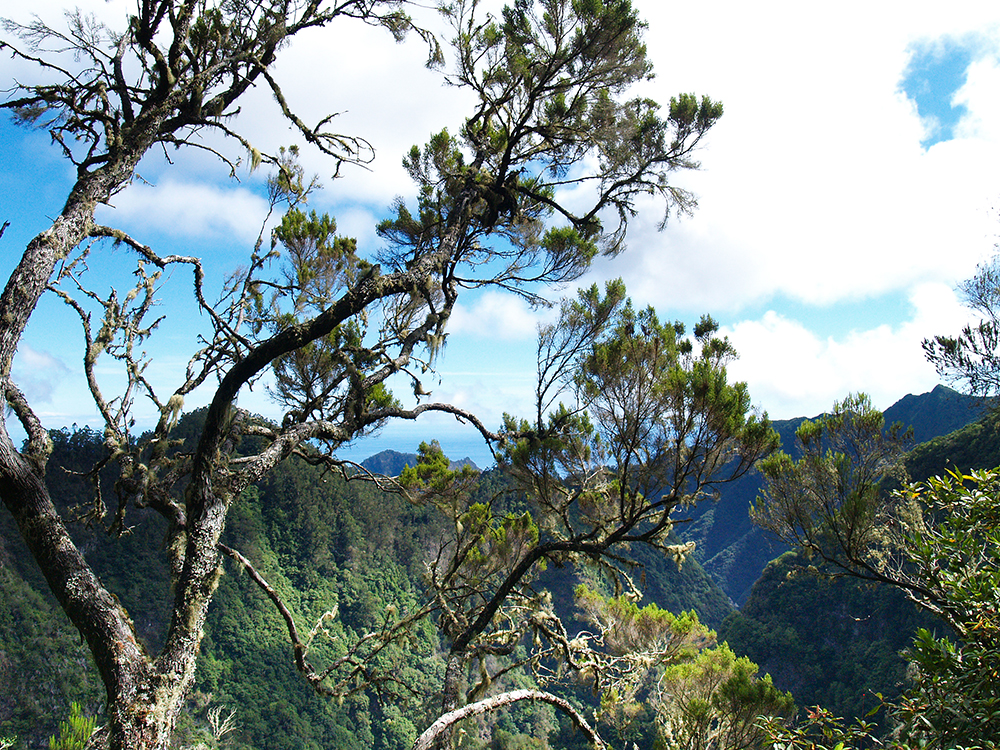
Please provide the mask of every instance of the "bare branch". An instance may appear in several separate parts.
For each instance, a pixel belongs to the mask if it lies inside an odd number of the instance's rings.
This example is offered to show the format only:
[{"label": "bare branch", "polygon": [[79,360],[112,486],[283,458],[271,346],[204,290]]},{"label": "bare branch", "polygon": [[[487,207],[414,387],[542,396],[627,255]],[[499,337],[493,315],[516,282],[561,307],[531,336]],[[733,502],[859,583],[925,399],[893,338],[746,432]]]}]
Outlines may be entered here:
[{"label": "bare branch", "polygon": [[23,393],[11,379],[5,381],[4,400],[17,417],[28,437],[28,446],[25,455],[32,463],[39,476],[44,476],[47,462],[52,450],[52,441],[47,431],[31,407]]},{"label": "bare branch", "polygon": [[439,718],[419,736],[412,746],[412,750],[430,750],[438,739],[443,735],[455,724],[463,719],[482,714],[524,700],[538,701],[554,706],[568,715],[573,722],[586,736],[589,742],[598,750],[603,750],[606,746],[595,728],[591,727],[582,714],[567,701],[553,694],[544,691],[524,689],[505,692],[461,707],[443,715]]}]

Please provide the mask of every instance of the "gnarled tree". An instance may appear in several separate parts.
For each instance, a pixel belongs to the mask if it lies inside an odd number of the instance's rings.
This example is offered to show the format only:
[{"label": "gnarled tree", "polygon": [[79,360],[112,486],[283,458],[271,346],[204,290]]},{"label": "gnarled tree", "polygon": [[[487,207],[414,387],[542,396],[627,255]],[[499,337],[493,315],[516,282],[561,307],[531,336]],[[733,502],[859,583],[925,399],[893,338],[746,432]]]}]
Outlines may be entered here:
[{"label": "gnarled tree", "polygon": [[[689,210],[693,198],[669,180],[673,171],[693,167],[691,152],[722,112],[719,104],[685,94],[672,101],[665,116],[647,99],[622,100],[630,85],[651,74],[642,41],[643,25],[628,1],[519,0],[498,19],[483,17],[473,0],[451,4],[444,10],[453,25],[455,64],[448,80],[475,93],[476,108],[452,136],[444,130],[405,161],[420,190],[415,214],[401,202],[380,229],[390,248],[377,257],[334,235],[332,221],[304,214],[297,202],[309,188],[288,158],[268,156],[234,130],[230,118],[251,85],[266,86],[303,139],[341,164],[370,157],[365,141],[328,132],[329,118],[310,128],[293,112],[271,70],[281,50],[300,32],[349,18],[384,25],[398,35],[412,26],[396,1],[382,0],[215,2],[208,0],[144,0],[118,30],[71,13],[62,32],[44,24],[8,25],[3,50],[37,65],[44,83],[14,84],[12,96],[0,105],[23,123],[46,128],[78,174],[65,204],[49,228],[31,240],[0,295],[0,381],[5,401],[29,437],[20,451],[0,423],[0,494],[64,610],[88,642],[107,690],[107,724],[94,741],[115,748],[165,748],[191,679],[220,565],[219,539],[230,505],[248,485],[309,442],[327,450],[309,457],[335,465],[338,445],[393,418],[412,418],[432,409],[462,416],[496,439],[470,415],[444,403],[403,408],[384,386],[393,374],[411,373],[415,392],[422,391],[414,366],[429,366],[444,339],[448,317],[462,289],[490,285],[538,299],[548,284],[576,279],[596,255],[618,253],[638,196],[661,195],[668,210]],[[131,506],[153,508],[166,518],[172,579],[172,616],[161,650],[153,655],[137,640],[129,614],[96,576],[74,544],[46,489],[47,427],[11,376],[12,362],[28,321],[46,290],[60,295],[83,325],[85,374],[105,429],[107,456],[101,467],[118,464],[117,507],[108,522],[110,532],[123,532]],[[162,254],[120,230],[95,223],[95,209],[129,186],[141,158],[157,146],[207,148],[196,136],[201,130],[218,131],[249,153],[252,167],[264,159],[276,165],[271,205],[290,204],[271,251],[261,245],[249,252],[245,267],[223,285],[206,278],[199,258]],[[212,327],[196,347],[182,381],[160,392],[145,375],[142,344],[157,327],[147,318],[165,269],[190,266],[197,305]],[[104,252],[103,240],[126,247],[136,259],[137,286],[126,295],[97,289],[85,274],[87,255]],[[213,389],[197,450],[181,457],[169,450],[171,431],[186,395],[200,385]],[[284,415],[273,424],[255,418],[236,407],[238,393],[271,371]],[[128,377],[124,392],[105,395],[96,366],[103,356],[117,359]],[[665,527],[666,503],[629,518],[621,539]],[[132,434],[132,404],[148,398],[161,417],[144,439]],[[582,187],[590,195],[589,207],[574,213],[561,202],[561,190]],[[238,454],[235,446],[242,435],[255,435],[252,454]],[[271,271],[274,253],[287,260],[287,275]],[[104,518],[104,499],[97,493],[92,516]],[[478,631],[455,636],[462,651]],[[237,162],[220,149],[216,153],[234,170]],[[429,34],[433,58],[441,58]]]}]

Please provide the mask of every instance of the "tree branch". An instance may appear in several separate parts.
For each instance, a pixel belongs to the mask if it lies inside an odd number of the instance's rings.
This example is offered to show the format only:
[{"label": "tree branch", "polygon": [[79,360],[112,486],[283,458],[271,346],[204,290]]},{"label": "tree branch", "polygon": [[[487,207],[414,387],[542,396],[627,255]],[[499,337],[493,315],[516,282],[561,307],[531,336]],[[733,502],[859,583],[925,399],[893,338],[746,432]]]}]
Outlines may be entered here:
[{"label": "tree branch", "polygon": [[430,750],[437,739],[447,732],[452,726],[463,719],[489,712],[520,701],[529,700],[544,702],[554,706],[568,715],[573,722],[586,736],[596,750],[603,750],[607,747],[595,728],[591,727],[584,717],[569,702],[550,693],[538,690],[524,689],[510,691],[486,698],[446,713],[439,718],[419,736],[410,750]]}]

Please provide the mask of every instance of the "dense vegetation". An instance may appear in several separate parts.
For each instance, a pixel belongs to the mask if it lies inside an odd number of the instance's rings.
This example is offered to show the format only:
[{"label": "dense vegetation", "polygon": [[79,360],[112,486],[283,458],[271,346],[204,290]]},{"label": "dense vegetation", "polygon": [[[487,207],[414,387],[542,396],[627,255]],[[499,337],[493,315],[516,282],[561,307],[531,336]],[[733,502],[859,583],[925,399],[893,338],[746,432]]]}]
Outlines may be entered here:
[{"label": "dense vegetation", "polygon": [[[221,2],[150,0],[106,20],[69,11],[64,18],[3,23],[0,47],[35,72],[9,84],[0,105],[18,124],[45,128],[74,173],[63,207],[24,247],[0,294],[0,387],[7,412],[0,420],[0,497],[56,599],[86,641],[107,692],[105,719],[92,743],[113,750],[166,750],[191,691],[224,555],[258,578],[253,562],[224,542],[229,512],[252,500],[261,480],[293,455],[338,468],[344,445],[392,421],[440,411],[470,423],[505,456],[509,477],[518,476],[527,508],[519,516],[497,515],[468,488],[437,508],[454,523],[427,575],[434,601],[361,637],[344,653],[299,639],[298,623],[284,614],[298,669],[316,686],[343,699],[400,681],[394,663],[381,663],[433,613],[448,654],[435,732],[451,733],[456,710],[493,710],[463,694],[466,679],[487,686],[493,669],[538,670],[542,656],[562,662],[625,658],[598,653],[602,635],[584,636],[571,648],[552,609],[531,588],[542,566],[587,560],[627,580],[625,549],[633,543],[667,549],[673,507],[699,499],[711,486],[744,473],[774,445],[768,423],[754,412],[745,384],[726,382],[725,364],[735,353],[706,316],[688,339],[682,327],[630,308],[620,283],[609,282],[606,299],[584,293],[541,338],[535,411],[490,426],[457,404],[421,400],[449,331],[449,318],[472,289],[493,289],[537,304],[586,274],[596,259],[622,253],[629,222],[652,195],[663,218],[695,208],[695,196],[674,181],[677,172],[696,168],[695,151],[724,111],[712,98],[683,92],[663,104],[635,94],[634,85],[652,77],[643,21],[630,1],[518,0],[494,13],[475,0],[440,3],[432,31],[416,23],[399,0]],[[413,190],[382,213],[376,244],[338,235],[336,218],[303,209],[318,184],[297,162],[302,144],[326,154],[333,170],[373,158],[366,136],[330,133],[333,113],[308,126],[283,94],[277,63],[295,37],[351,21],[385,27],[399,42],[409,31],[420,38],[465,110],[464,117],[440,123],[402,156]],[[158,643],[143,639],[112,575],[105,581],[74,538],[46,483],[53,440],[30,390],[10,375],[20,343],[42,299],[57,299],[85,349],[79,364],[106,451],[93,472],[118,473],[112,486],[92,498],[88,518],[119,536],[130,534],[133,510],[159,513],[166,542],[145,549],[167,565],[170,614]],[[214,154],[233,177],[245,154],[251,171],[268,164],[259,236],[224,270],[96,221],[96,212],[136,180],[139,162],[172,149]],[[156,311],[159,294],[185,300],[202,321],[170,345],[186,365],[153,378],[150,340],[169,339]],[[259,112],[238,116],[254,86],[270,91],[298,144],[254,143],[238,129]],[[184,453],[170,450],[186,397],[198,390],[209,403],[199,436]],[[559,707],[596,745],[602,743],[583,715],[554,693],[508,691],[498,701],[540,700]],[[264,382],[280,413],[269,421],[239,407],[239,394]],[[521,660],[516,637],[545,629],[548,646]],[[140,401],[156,415],[155,428],[140,436],[134,431]],[[116,265],[132,286],[111,288],[103,263]],[[438,491],[436,480],[409,488],[426,501]],[[16,424],[28,439],[18,446],[7,427]],[[315,671],[306,654],[334,659]],[[408,381],[414,399],[389,390]]]},{"label": "dense vegetation", "polygon": [[[820,564],[796,552],[788,552],[769,563],[742,609],[732,614],[720,629],[720,638],[761,665],[783,689],[791,690],[801,705],[822,705],[840,716],[862,716],[879,702],[876,693],[895,699],[906,687],[906,663],[900,653],[910,645],[918,628],[924,627],[940,633],[948,631],[942,623],[920,611],[898,590],[849,578],[833,578],[811,575],[802,571]],[[998,433],[1000,414],[992,411],[947,435],[936,436],[912,448],[905,456],[907,475],[914,480],[924,480],[951,468],[967,471],[1000,465]],[[941,386],[921,402],[926,408],[914,413],[915,397],[907,397],[885,413],[888,420],[892,415],[906,424],[923,414],[920,436],[934,435],[934,424],[949,426],[980,413],[973,402]],[[927,419],[927,414],[942,419],[940,423]]]},{"label": "dense vegetation", "polygon": [[[753,585],[764,572],[765,566],[789,548],[750,522],[746,510],[756,499],[761,489],[761,476],[756,472],[739,479],[727,487],[717,502],[701,504],[688,510],[686,514],[692,521],[677,526],[681,539],[697,543],[695,556],[730,598],[741,607],[747,602]],[[912,429],[913,453],[907,460],[911,476],[918,479],[939,473],[949,460],[961,467],[1000,465],[1000,456],[988,433],[976,439],[971,431],[980,431],[984,428],[974,426],[985,408],[983,400],[959,393],[941,384],[926,394],[905,396],[884,412],[887,424],[899,422]],[[795,432],[804,419],[775,420],[773,427],[780,434],[783,448],[796,456]],[[970,432],[956,432],[968,424]],[[945,449],[941,440],[947,440],[950,447]]]},{"label": "dense vegetation", "polygon": [[[337,611],[325,624],[333,652],[381,625],[388,607],[407,608],[419,599],[428,551],[441,533],[441,516],[366,482],[350,481],[302,461],[291,461],[251,489],[234,510],[224,542],[237,545],[289,604],[305,630],[326,611]],[[295,670],[284,623],[259,586],[234,564],[222,578],[210,616],[194,689],[178,733],[178,741],[190,744],[207,739],[207,715],[214,706],[236,710],[236,729],[227,735],[228,748],[408,748],[416,737],[419,701],[387,691],[363,690],[340,703],[316,694]],[[1,519],[0,571],[6,596],[0,599],[0,660],[5,678],[0,691],[0,736],[17,735],[33,748],[54,734],[75,699],[91,715],[99,713],[104,698],[84,646],[53,600],[7,517]],[[154,648],[170,609],[157,594],[167,582],[167,570],[142,560],[145,548],[162,543],[165,528],[155,513],[138,513],[131,520],[131,533],[120,541],[76,523],[74,533],[92,564],[113,582],[115,593],[136,616],[141,637]],[[672,560],[649,553],[637,557],[644,566],[647,600],[671,611],[697,610],[708,624],[718,626],[731,610],[724,595],[693,560],[679,569]],[[102,449],[100,434],[86,429],[53,433],[53,492],[66,512],[90,495],[89,481],[82,475]],[[400,672],[403,683],[429,694],[439,690],[443,663],[434,627],[425,622],[404,645],[382,654],[382,667]],[[557,733],[563,743],[581,740],[547,708],[526,708],[503,713],[490,723],[498,747],[515,746],[542,731]],[[538,584],[551,590],[557,607],[573,618],[574,569],[551,567]],[[178,436],[197,434],[191,418],[178,425]],[[499,478],[487,473],[481,490],[486,493]]]},{"label": "dense vegetation", "polygon": [[[692,210],[696,198],[673,182],[674,173],[698,166],[693,153],[724,111],[712,98],[681,93],[665,107],[631,92],[652,74],[639,17],[629,1],[518,0],[492,16],[475,0],[440,4],[450,47],[445,80],[465,91],[469,111],[404,156],[416,199],[397,199],[377,227],[378,249],[336,234],[335,218],[302,209],[317,185],[297,163],[298,147],[263,152],[234,128],[246,91],[267,87],[299,137],[340,165],[367,161],[368,142],[304,124],[283,96],[274,65],[293,36],[348,18],[386,27],[398,39],[411,30],[427,42],[431,66],[446,66],[440,43],[391,0],[221,2],[150,0],[113,24],[68,13],[64,27],[6,22],[0,46],[39,74],[12,83],[1,105],[21,124],[44,126],[76,173],[62,210],[25,248],[0,294],[0,483],[4,507],[3,583],[20,597],[3,610],[0,664],[18,690],[40,682],[42,698],[12,702],[8,727],[36,743],[48,717],[55,749],[78,745],[98,710],[103,718],[90,741],[95,748],[164,750],[172,743],[269,747],[544,746],[550,734],[566,745],[567,720],[597,749],[605,745],[597,729],[642,744],[751,747],[764,741],[758,716],[784,719],[793,700],[713,635],[689,605],[718,622],[728,607],[710,584],[681,582],[655,554],[681,565],[695,544],[674,535],[674,509],[697,506],[776,449],[777,436],[742,384],[727,381],[726,367],[737,354],[707,315],[692,330],[632,306],[620,281],[581,290],[539,334],[535,402],[529,415],[508,415],[496,431],[456,404],[421,401],[456,307],[469,289],[499,289],[535,303],[586,274],[596,258],[617,256],[641,199],[658,195],[664,216]],[[167,147],[206,149],[234,172],[239,159],[200,137],[213,132],[271,171],[260,238],[225,278],[208,279],[201,258],[168,254],[95,219],[95,212],[136,179],[139,162]],[[923,670],[902,711],[962,738],[971,733],[948,718],[948,689],[981,678],[961,657],[993,654],[979,631],[994,609],[963,609],[948,597],[976,602],[994,578],[969,576],[977,591],[938,581],[936,547],[983,538],[984,493],[965,493],[965,480],[994,491],[994,477],[954,475],[950,483],[909,491],[912,508],[927,498],[927,536],[900,534],[892,553],[915,552],[935,580],[924,589],[904,579],[910,597],[948,619],[962,645],[924,635],[912,651]],[[12,365],[30,320],[45,295],[61,299],[86,348],[81,365],[101,430],[52,434],[28,392],[12,380]],[[437,446],[425,445],[388,494],[375,476],[349,475],[339,449],[394,419],[416,419],[431,410],[472,423],[499,456],[497,474],[452,468]],[[157,296],[178,265],[192,271],[193,304],[206,323],[188,339],[185,370],[169,383],[146,376]],[[54,612],[31,561],[84,642],[105,690],[100,708],[81,654],[58,629],[47,653],[44,627]],[[934,361],[976,366],[996,329],[927,344]],[[870,488],[829,502],[820,537],[849,515],[871,522],[882,496]],[[704,559],[739,597],[750,580],[735,575],[740,555],[761,554],[746,539]],[[134,260],[132,289],[109,289],[99,269],[113,244]],[[268,421],[237,406],[240,393],[266,380],[282,415]],[[209,389],[206,413],[178,424],[186,395]],[[152,431],[134,434],[136,399],[146,401],[159,417]],[[870,560],[874,541],[848,564],[893,585]],[[976,721],[982,724],[996,705],[976,683]],[[809,514],[779,512],[770,517],[795,534]],[[827,479],[847,464],[836,457],[817,462]],[[401,379],[410,383],[415,403],[388,389]],[[19,448],[7,428],[14,420],[28,437]],[[72,697],[66,722],[55,726],[57,706]],[[709,541],[715,516],[691,528]],[[803,505],[812,496],[791,489],[784,499]],[[967,515],[938,502],[940,489]]]},{"label": "dense vegetation", "polygon": [[[693,559],[680,568],[662,555],[635,550],[643,569],[645,601],[675,612],[694,610],[740,654],[746,654],[802,705],[822,704],[843,717],[861,715],[878,702],[875,691],[890,699],[906,686],[902,652],[919,626],[935,627],[897,592],[850,580],[821,578],[800,573],[802,560],[789,552],[768,566],[743,609],[736,613],[717,586]],[[428,549],[441,532],[441,516],[364,482],[350,482],[300,461],[289,462],[256,486],[235,507],[225,542],[236,544],[279,591],[305,626],[334,608],[339,616],[326,622],[335,649],[381,624],[387,608],[417,601]],[[259,587],[236,565],[222,579],[210,617],[196,684],[177,738],[190,744],[208,737],[208,711],[223,706],[237,711],[237,728],[226,736],[230,747],[409,747],[417,733],[415,703],[406,704],[404,696],[365,690],[339,703],[311,692],[294,668],[284,624]],[[103,695],[78,637],[53,602],[42,578],[23,550],[7,519],[2,519],[0,570],[6,595],[0,602],[0,661],[5,679],[0,699],[0,736],[16,734],[36,746],[54,733],[75,699],[91,714],[99,713]],[[156,595],[168,573],[142,557],[147,545],[161,543],[164,530],[155,513],[136,514],[130,535],[116,543],[78,524],[73,528],[92,563],[114,582],[116,595],[135,613],[140,635],[154,647],[169,611]],[[981,448],[994,445],[1000,417],[993,414],[952,434],[918,446],[906,457],[911,474],[919,478],[920,467],[954,465],[988,465],[995,457]],[[100,435],[87,429],[54,433],[52,491],[67,511],[92,489],[83,475],[101,451]],[[496,747],[512,747],[548,733],[555,747],[570,747],[583,740],[549,708],[527,708],[500,714],[489,724]],[[439,688],[443,664],[435,631],[425,624],[405,647],[383,655],[384,665],[407,672],[406,683],[432,692]],[[583,624],[570,596],[578,580],[571,569],[552,566],[537,584],[551,591],[556,607],[578,626]],[[483,493],[494,491],[500,475],[493,471],[483,476]],[[197,429],[190,418],[180,423],[177,434],[192,439]],[[639,713],[631,730],[654,726],[654,715]]]},{"label": "dense vegetation", "polygon": [[906,686],[906,664],[900,653],[909,646],[918,627],[935,627],[934,619],[922,614],[899,592],[844,578],[825,578],[802,571],[813,563],[797,553],[788,552],[772,562],[755,585],[747,603],[723,624],[719,635],[739,653],[746,655],[772,676],[778,686],[791,691],[802,706],[822,705],[840,716],[863,716],[880,703],[876,693],[895,699]]}]

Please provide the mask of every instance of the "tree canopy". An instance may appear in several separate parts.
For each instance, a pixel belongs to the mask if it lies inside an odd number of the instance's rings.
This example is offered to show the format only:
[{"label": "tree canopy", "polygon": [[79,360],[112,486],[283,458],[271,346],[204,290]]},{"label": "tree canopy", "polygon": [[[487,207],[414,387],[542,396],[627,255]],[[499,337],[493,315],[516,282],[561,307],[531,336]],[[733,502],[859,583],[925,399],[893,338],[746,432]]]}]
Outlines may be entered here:
[{"label": "tree canopy", "polygon": [[[475,697],[512,669],[528,669],[541,684],[557,684],[567,670],[585,677],[601,695],[633,693],[648,670],[690,658],[697,645],[708,644],[707,631],[694,620],[635,608],[633,601],[641,596],[628,550],[631,545],[649,545],[681,564],[691,548],[671,537],[673,510],[711,494],[715,486],[745,474],[759,457],[776,448],[777,438],[766,419],[752,410],[744,383],[727,383],[725,364],[734,352],[710,318],[702,319],[689,339],[680,323],[660,323],[653,309],[636,311],[624,297],[621,282],[611,282],[603,294],[594,286],[562,304],[560,320],[539,332],[537,411],[534,421],[507,418],[499,464],[510,480],[505,492],[486,502],[470,502],[468,471],[452,472],[439,450],[425,445],[420,463],[400,477],[418,499],[433,503],[445,514],[455,534],[439,547],[430,571],[431,587],[449,657],[441,707],[446,714],[461,706],[460,691],[471,671],[469,696]],[[583,588],[576,596],[595,629],[572,636],[535,580],[546,565],[571,566],[610,589],[615,598],[606,601]],[[522,655],[517,648],[529,635],[534,646]],[[553,395],[573,394],[570,403],[553,403]]]}]

